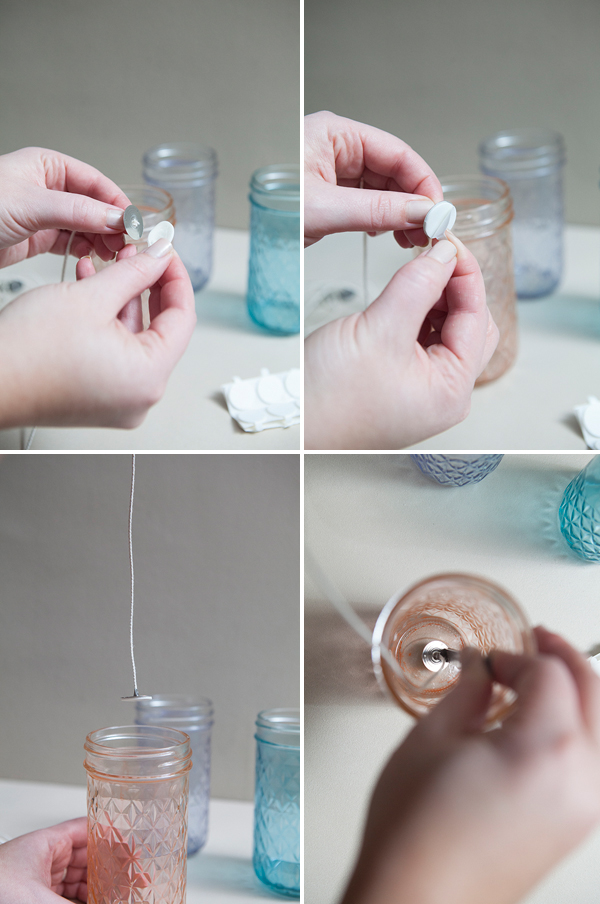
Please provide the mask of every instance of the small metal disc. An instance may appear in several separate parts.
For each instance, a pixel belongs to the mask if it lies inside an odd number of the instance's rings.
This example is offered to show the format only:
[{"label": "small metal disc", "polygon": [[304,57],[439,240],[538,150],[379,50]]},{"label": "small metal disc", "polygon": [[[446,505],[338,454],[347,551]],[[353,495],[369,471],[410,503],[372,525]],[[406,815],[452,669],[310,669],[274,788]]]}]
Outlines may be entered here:
[{"label": "small metal disc", "polygon": [[135,240],[141,239],[144,227],[142,214],[140,212],[134,205],[130,205],[124,210],[123,218],[125,230],[130,237]]},{"label": "small metal disc", "polygon": [[443,668],[451,661],[460,660],[460,654],[456,651],[450,650],[446,644],[440,641],[431,641],[424,646],[422,653],[422,660],[425,667],[430,671],[437,672]]},{"label": "small metal disc", "polygon": [[148,695],[137,694],[129,696],[123,696],[121,699],[125,701],[134,700],[150,700],[153,698]]}]

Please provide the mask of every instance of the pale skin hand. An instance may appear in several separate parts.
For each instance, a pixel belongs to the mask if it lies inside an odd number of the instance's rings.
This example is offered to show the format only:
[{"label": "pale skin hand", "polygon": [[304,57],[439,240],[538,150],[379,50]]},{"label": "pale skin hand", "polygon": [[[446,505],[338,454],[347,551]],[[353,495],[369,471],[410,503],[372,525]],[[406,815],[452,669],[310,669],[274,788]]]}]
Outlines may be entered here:
[{"label": "pale skin hand", "polygon": [[[148,251],[128,258],[132,251],[124,248],[119,261],[97,274],[84,278],[93,268],[90,260],[78,262],[78,282],[52,285],[26,292],[0,312],[0,428],[29,425],[135,427],[143,420],[149,408],[162,397],[168,377],[187,346],[195,325],[194,294],[186,269],[167,241],[161,240]],[[150,328],[144,332],[134,332],[139,295],[150,287]],[[162,257],[152,256],[162,249],[167,251]]]},{"label": "pale skin hand", "polygon": [[473,254],[448,231],[447,238],[402,267],[366,311],[333,321],[312,333],[305,342],[305,446],[314,449],[399,449],[426,439],[462,421],[469,411],[471,394],[475,381],[492,356],[498,341],[498,331],[487,306],[482,274]]},{"label": "pale skin hand", "polygon": [[[0,268],[44,252],[64,254],[71,231],[77,231],[70,252],[79,258],[94,249],[101,259],[108,260],[124,246],[122,212],[131,203],[117,185],[94,168],[76,159],[52,150],[40,148],[26,148],[0,157]],[[116,218],[121,220],[118,225],[107,225]]]},{"label": "pale skin hand", "polygon": [[392,231],[401,247],[426,246],[428,240],[422,228],[425,213],[437,202],[443,200],[443,192],[439,181],[426,162],[405,143],[387,132],[326,112],[320,112],[305,117],[305,194],[304,199],[305,247],[332,233],[352,231],[380,232]]},{"label": "pale skin hand", "polygon": [[83,902],[87,902],[87,819],[83,817],[21,836],[0,846],[0,904],[64,904],[65,898]]},{"label": "pale skin hand", "polygon": [[465,659],[460,685],[418,724],[387,764],[373,795],[360,855],[342,904],[439,904],[517,904],[547,872],[583,840],[600,819],[600,681],[584,658],[560,637],[538,627],[535,631],[539,649],[538,656],[517,656],[496,652],[490,658],[494,679],[518,692],[517,709],[497,731],[481,732],[491,691],[491,678],[480,656],[472,651]]}]

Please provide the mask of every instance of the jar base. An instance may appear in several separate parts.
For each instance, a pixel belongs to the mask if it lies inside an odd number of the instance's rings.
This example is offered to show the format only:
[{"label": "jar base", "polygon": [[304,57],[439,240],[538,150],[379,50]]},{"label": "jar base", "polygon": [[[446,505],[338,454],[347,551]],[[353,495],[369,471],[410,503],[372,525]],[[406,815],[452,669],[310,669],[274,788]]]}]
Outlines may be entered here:
[{"label": "jar base", "polygon": [[276,893],[289,898],[298,898],[300,891],[300,870],[299,863],[294,861],[271,860],[266,858],[254,861],[254,871],[260,882]]}]

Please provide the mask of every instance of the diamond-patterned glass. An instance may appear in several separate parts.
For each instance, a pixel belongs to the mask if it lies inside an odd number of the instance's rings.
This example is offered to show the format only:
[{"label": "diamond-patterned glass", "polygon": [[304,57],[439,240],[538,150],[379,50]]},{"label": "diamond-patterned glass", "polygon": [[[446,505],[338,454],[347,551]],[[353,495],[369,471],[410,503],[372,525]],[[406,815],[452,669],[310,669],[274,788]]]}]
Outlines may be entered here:
[{"label": "diamond-patterned glass", "polygon": [[503,454],[473,455],[457,456],[438,454],[412,454],[411,458],[424,474],[443,485],[460,486],[481,481],[490,473],[496,469],[503,458]]},{"label": "diamond-patterned glass", "polygon": [[257,739],[255,811],[253,866],[257,877],[269,887],[281,894],[293,897],[299,897],[300,884],[300,757],[298,748],[280,746]]},{"label": "diamond-patterned glass", "polygon": [[163,781],[132,782],[103,780],[88,774],[88,904],[186,904],[186,866],[188,774]]},{"label": "diamond-patterned glass", "polygon": [[564,493],[559,509],[559,521],[561,531],[570,547],[582,558],[600,562],[600,456],[596,456],[568,485]]},{"label": "diamond-patterned glass", "polygon": [[247,300],[249,314],[255,322],[273,332],[283,334],[300,332],[300,226],[299,215],[288,211],[270,210],[251,203],[250,253]]}]

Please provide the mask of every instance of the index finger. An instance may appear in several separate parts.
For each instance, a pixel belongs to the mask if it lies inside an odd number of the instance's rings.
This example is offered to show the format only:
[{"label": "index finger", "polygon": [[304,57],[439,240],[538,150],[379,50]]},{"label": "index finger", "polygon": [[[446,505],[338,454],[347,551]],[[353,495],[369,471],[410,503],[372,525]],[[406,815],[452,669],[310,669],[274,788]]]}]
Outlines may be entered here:
[{"label": "index finger", "polygon": [[168,363],[173,364],[177,362],[187,347],[196,323],[195,302],[193,288],[185,266],[177,254],[173,254],[168,267],[151,290],[149,303],[150,323],[149,329],[139,335],[140,341],[155,344],[159,342],[167,356]]},{"label": "index finger", "polygon": [[51,158],[45,168],[47,180],[47,187],[54,190],[60,190],[78,194],[82,194],[100,201],[125,209],[130,203],[128,197],[116,184],[97,169],[84,162],[70,156],[47,151]]}]

